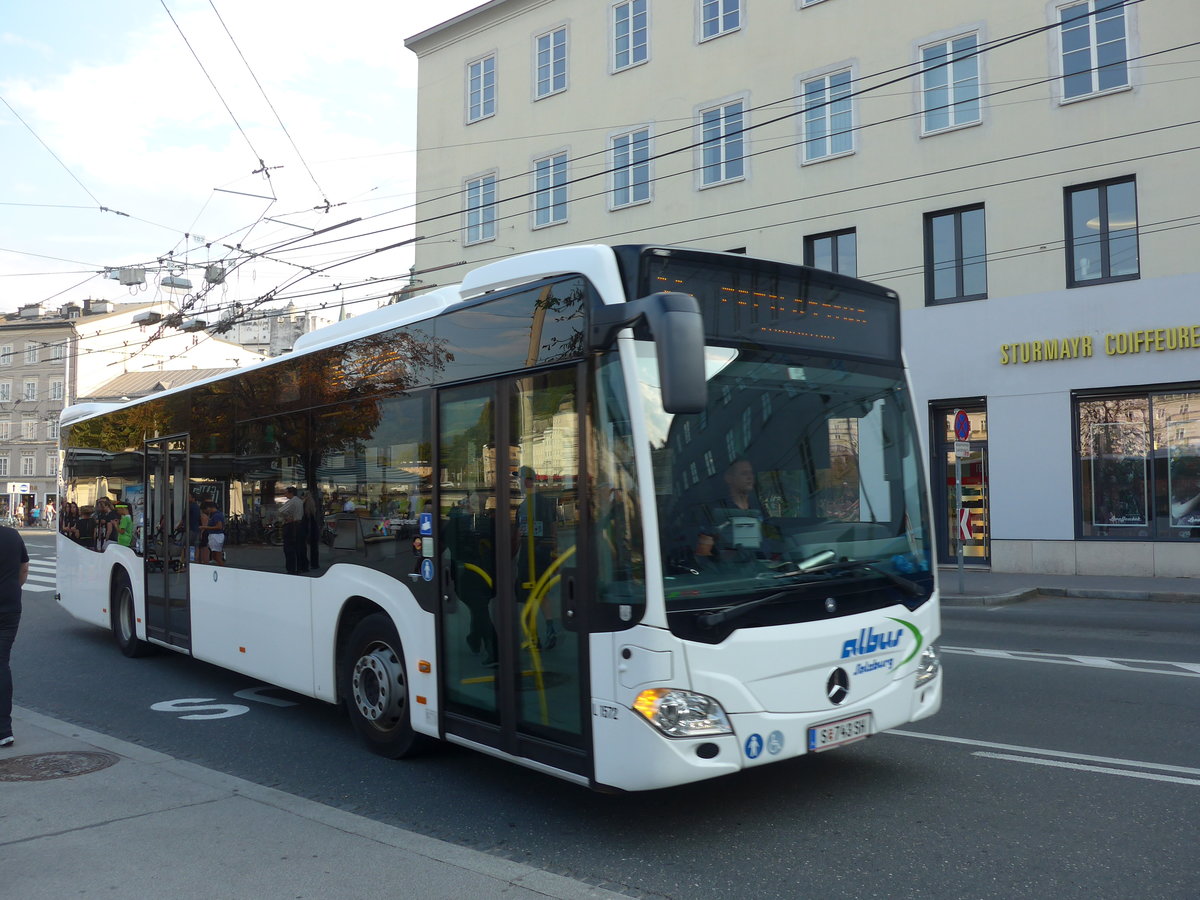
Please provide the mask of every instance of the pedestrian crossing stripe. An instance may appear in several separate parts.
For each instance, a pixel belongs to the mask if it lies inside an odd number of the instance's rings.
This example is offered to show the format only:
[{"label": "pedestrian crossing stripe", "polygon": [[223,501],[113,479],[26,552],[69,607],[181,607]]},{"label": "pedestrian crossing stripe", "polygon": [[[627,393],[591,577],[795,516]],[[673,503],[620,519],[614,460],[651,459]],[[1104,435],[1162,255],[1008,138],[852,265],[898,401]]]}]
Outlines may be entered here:
[{"label": "pedestrian crossing stripe", "polygon": [[23,591],[34,593],[45,593],[54,591],[56,587],[56,561],[53,557],[49,558],[31,557],[29,566],[30,570],[29,576],[23,587]]}]

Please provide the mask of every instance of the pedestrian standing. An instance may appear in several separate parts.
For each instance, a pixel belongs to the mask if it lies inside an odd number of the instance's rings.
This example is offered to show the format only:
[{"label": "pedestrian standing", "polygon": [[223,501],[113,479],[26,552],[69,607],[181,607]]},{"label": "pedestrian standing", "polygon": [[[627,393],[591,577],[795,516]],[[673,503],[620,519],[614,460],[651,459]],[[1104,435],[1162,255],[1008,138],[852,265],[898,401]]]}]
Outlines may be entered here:
[{"label": "pedestrian standing", "polygon": [[301,574],[308,571],[307,556],[302,530],[303,514],[303,503],[295,486],[285,488],[286,501],[279,509],[278,516],[282,524],[283,532],[283,545],[286,571],[290,574]]},{"label": "pedestrian standing", "polygon": [[29,569],[29,558],[23,541],[19,533],[11,527],[0,526],[0,747],[11,747],[14,743],[11,714],[12,710],[13,686],[10,663],[11,651],[16,635],[21,615],[21,589],[27,578]]}]

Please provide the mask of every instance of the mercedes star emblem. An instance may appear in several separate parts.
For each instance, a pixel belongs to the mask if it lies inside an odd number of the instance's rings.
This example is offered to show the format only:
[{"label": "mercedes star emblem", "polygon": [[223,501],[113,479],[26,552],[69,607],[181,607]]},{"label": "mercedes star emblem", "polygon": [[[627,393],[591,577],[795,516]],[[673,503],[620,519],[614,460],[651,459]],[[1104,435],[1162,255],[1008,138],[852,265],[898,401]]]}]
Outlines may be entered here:
[{"label": "mercedes star emblem", "polygon": [[830,675],[826,685],[827,695],[830,702],[836,705],[842,703],[847,697],[849,690],[849,677],[845,670],[841,668],[837,668]]}]

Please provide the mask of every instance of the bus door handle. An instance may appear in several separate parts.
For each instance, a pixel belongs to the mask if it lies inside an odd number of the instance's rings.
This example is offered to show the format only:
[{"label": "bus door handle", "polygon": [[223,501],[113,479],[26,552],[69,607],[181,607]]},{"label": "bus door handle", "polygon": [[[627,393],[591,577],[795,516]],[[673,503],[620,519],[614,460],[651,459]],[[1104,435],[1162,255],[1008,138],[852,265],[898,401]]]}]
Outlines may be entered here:
[{"label": "bus door handle", "polygon": [[563,572],[562,611],[564,627],[566,631],[577,631],[580,625],[577,614],[576,569],[572,568]]},{"label": "bus door handle", "polygon": [[453,569],[451,565],[444,565],[442,568],[442,576],[441,583],[443,590],[443,608],[448,613],[453,613],[456,609],[456,597],[453,573]]}]

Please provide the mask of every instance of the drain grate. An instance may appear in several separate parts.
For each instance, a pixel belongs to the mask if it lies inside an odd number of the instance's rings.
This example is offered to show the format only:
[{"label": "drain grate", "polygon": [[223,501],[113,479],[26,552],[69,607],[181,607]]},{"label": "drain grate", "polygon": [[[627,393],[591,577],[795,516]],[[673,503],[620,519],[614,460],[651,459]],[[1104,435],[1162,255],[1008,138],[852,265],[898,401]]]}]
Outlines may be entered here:
[{"label": "drain grate", "polygon": [[87,774],[107,768],[118,762],[120,757],[110,753],[95,751],[64,751],[20,756],[0,761],[0,782],[21,782],[44,781]]}]

